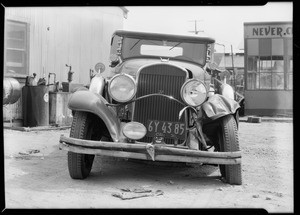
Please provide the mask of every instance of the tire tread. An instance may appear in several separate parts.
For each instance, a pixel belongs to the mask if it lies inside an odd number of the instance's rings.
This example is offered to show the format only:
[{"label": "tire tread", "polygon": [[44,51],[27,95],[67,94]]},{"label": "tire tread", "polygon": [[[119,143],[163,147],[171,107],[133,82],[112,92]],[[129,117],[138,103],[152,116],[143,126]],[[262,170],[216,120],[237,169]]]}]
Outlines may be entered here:
[{"label": "tire tread", "polygon": [[[71,178],[76,179],[82,179],[86,178],[89,174],[90,170],[85,170],[84,167],[83,168],[85,156],[90,156],[92,155],[81,154],[68,151],[68,167]],[[70,137],[76,137],[74,138],[84,139],[87,133],[88,120],[88,116],[86,112],[75,112],[71,126]]]},{"label": "tire tread", "polygon": [[[240,150],[239,143],[236,121],[232,115],[227,115],[229,116],[225,116],[222,122],[222,126],[224,133],[224,151],[227,152],[239,151]],[[225,177],[226,181],[230,184],[240,185],[242,184],[241,165],[242,164],[236,164],[234,165],[225,165]]]}]

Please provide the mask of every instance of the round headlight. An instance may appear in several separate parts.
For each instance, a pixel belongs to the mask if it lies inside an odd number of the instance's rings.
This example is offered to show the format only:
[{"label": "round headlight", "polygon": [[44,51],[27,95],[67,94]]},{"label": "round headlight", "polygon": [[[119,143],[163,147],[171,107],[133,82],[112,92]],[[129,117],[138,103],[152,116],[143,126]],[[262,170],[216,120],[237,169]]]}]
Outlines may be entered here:
[{"label": "round headlight", "polygon": [[120,102],[126,102],[131,100],[135,95],[136,91],[136,87],[135,80],[130,76],[126,74],[119,74],[115,76],[110,80],[108,88],[108,91],[110,95],[115,101]]},{"label": "round headlight", "polygon": [[181,89],[181,96],[184,102],[188,105],[195,107],[200,105],[206,100],[207,96],[207,89],[205,85],[202,81],[194,79],[192,79],[184,83]]}]

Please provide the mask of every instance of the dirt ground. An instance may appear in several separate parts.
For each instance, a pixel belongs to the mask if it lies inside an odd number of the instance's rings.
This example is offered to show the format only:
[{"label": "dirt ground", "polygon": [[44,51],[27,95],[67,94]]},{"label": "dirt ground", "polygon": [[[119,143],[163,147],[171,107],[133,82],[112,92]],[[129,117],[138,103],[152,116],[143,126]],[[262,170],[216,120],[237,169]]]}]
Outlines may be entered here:
[{"label": "dirt ground", "polygon": [[[84,180],[73,180],[68,176],[66,151],[58,150],[58,143],[60,134],[69,135],[69,130],[24,132],[5,129],[4,134],[5,164],[5,194],[6,208],[263,208],[270,212],[294,212],[294,205],[293,176],[294,172],[293,153],[293,123],[279,122],[272,122],[252,123],[240,122],[239,133],[240,144],[242,152],[242,166],[243,186],[234,186],[224,183],[220,179],[220,173],[218,167],[209,165],[177,165],[166,163],[157,164],[116,159],[96,157],[90,176]],[[124,200],[119,197],[128,198]]]}]

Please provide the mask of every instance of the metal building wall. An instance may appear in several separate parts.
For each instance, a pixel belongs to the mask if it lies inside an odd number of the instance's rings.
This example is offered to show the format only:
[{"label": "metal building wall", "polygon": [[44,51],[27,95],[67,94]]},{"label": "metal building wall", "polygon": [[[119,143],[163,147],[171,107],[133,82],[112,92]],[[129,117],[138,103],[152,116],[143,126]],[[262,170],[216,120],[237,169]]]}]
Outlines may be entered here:
[{"label": "metal building wall", "polygon": [[[105,63],[106,69],[105,74],[110,69],[109,64],[110,38],[113,32],[117,29],[123,29],[124,12],[121,7],[33,7],[23,7],[19,8],[15,7],[11,8],[7,7],[5,10],[5,19],[25,22],[29,24],[29,75],[36,73],[38,78],[42,77],[44,71],[47,81],[49,72],[56,72],[56,80],[60,82],[67,82],[67,77],[68,69],[65,64],[71,65],[74,72],[73,77],[73,82],[85,84],[89,83],[89,70],[94,68],[94,65],[99,62]],[[21,117],[20,105],[16,104],[13,108],[13,118],[17,119]],[[5,108],[3,117],[4,121],[8,119],[8,113]]]},{"label": "metal building wall", "polygon": [[29,74],[35,73],[40,77],[44,69],[47,77],[49,72],[55,72],[59,81],[67,81],[67,73],[68,69],[64,64],[70,64],[75,72],[73,78],[74,82],[85,83],[89,81],[89,69],[93,68],[97,62],[102,62],[108,67],[109,52],[110,46],[110,38],[114,30],[123,28],[123,10],[118,7],[64,7],[50,8],[33,7],[29,8],[5,8],[6,19],[24,21],[30,23],[30,39]]}]

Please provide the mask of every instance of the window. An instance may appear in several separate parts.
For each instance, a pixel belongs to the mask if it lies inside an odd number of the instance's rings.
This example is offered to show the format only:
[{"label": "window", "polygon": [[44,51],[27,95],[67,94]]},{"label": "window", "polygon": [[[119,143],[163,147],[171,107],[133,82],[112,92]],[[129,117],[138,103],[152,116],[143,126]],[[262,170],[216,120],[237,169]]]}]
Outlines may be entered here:
[{"label": "window", "polygon": [[27,27],[27,23],[7,20],[6,25],[5,50],[5,63],[6,67],[5,74],[6,76],[19,77],[23,77],[27,76],[28,72],[27,65],[28,67],[28,38],[27,34],[28,32]]},{"label": "window", "polygon": [[293,59],[292,56],[289,60],[289,65],[288,74],[287,85],[287,89],[289,90],[293,89]]},{"label": "window", "polygon": [[272,89],[284,89],[284,61],[283,56],[272,56]]},{"label": "window", "polygon": [[122,45],[122,58],[125,59],[137,57],[156,57],[154,58],[164,57],[182,59],[194,62],[204,66],[206,62],[207,52],[207,43],[197,43],[185,42],[180,40],[176,41],[168,41],[161,39],[157,38],[153,39],[149,38],[150,39],[144,39],[124,37]]},{"label": "window", "polygon": [[[285,77],[284,52],[284,39],[264,39],[256,40],[252,39],[247,42],[247,51],[248,56],[247,61],[247,89],[250,90],[260,89],[267,90],[284,90],[285,82],[285,78],[289,89],[291,87],[292,79],[292,72],[290,71],[286,79]],[[252,47],[248,47],[250,45]]]},{"label": "window", "polygon": [[257,56],[253,56],[255,57],[248,57],[248,61],[247,76],[247,85],[248,89],[255,89],[259,88],[259,77],[258,75],[259,61]]},{"label": "window", "polygon": [[293,48],[292,39],[288,39],[287,41],[288,57],[288,63],[287,67],[288,65],[287,80],[287,88],[288,90],[292,90],[293,88]]},{"label": "window", "polygon": [[141,45],[140,55],[148,55],[157,56],[159,55],[167,57],[171,57],[182,56],[183,52],[183,51],[182,47],[163,46],[162,46],[150,45]]},{"label": "window", "polygon": [[260,57],[259,65],[260,65],[259,75],[260,89],[271,89],[272,83],[272,65],[272,61],[270,57]]}]

